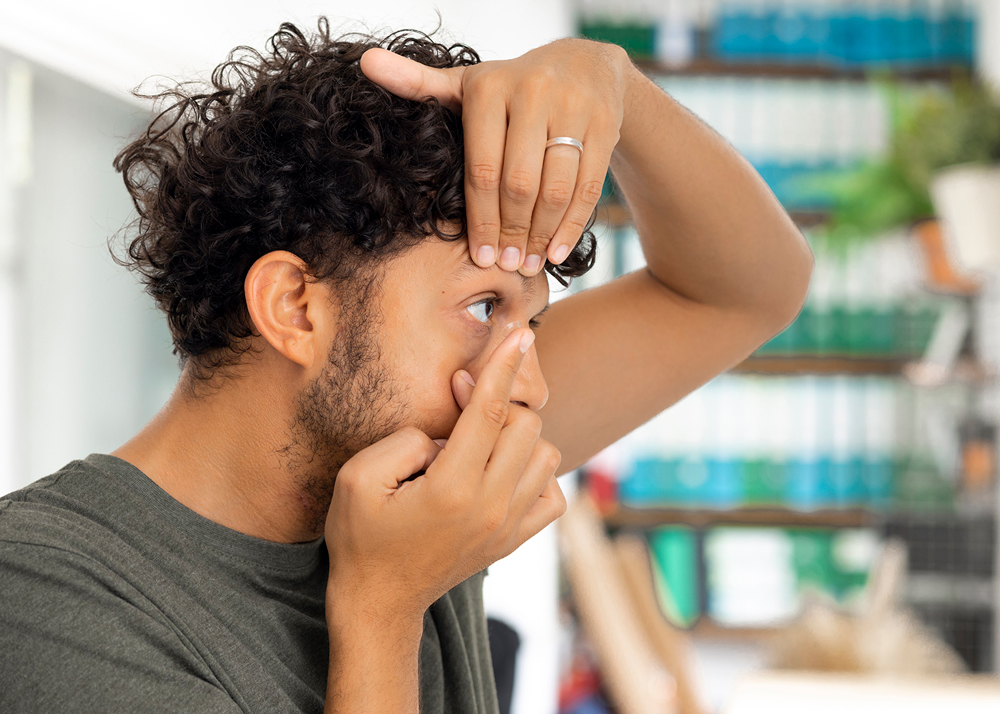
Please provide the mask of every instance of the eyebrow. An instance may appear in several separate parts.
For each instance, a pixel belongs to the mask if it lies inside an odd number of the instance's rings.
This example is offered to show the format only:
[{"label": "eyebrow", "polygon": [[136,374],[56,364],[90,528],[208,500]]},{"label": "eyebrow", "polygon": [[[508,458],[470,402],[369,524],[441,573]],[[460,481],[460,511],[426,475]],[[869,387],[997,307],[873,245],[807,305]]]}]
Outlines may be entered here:
[{"label": "eyebrow", "polygon": [[[462,262],[453,277],[456,281],[479,271],[487,270],[467,259]],[[528,277],[519,273],[515,273],[521,280],[523,292],[529,297],[534,296],[537,292],[536,282],[533,277]]]}]

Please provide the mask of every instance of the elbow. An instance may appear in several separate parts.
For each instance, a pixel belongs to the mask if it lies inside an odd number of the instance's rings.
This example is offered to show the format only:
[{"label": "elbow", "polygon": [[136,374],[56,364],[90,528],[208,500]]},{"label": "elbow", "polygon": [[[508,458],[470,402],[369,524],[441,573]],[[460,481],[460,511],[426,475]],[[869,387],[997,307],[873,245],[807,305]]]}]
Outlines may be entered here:
[{"label": "elbow", "polygon": [[806,301],[815,262],[814,256],[806,241],[799,236],[795,246],[794,254],[790,256],[783,269],[776,275],[772,286],[776,288],[767,311],[769,329],[771,333],[769,337],[780,332],[790,325],[799,315]]}]

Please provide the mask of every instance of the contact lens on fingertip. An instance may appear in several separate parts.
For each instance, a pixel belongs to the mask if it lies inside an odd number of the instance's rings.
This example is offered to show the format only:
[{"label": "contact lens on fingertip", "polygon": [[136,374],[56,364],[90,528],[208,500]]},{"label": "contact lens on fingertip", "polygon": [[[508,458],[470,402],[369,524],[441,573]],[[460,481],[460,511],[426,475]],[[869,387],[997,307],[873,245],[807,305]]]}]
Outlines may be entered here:
[{"label": "contact lens on fingertip", "polygon": [[521,325],[520,321],[515,321],[506,325],[506,329],[509,331],[520,328],[522,326]]}]

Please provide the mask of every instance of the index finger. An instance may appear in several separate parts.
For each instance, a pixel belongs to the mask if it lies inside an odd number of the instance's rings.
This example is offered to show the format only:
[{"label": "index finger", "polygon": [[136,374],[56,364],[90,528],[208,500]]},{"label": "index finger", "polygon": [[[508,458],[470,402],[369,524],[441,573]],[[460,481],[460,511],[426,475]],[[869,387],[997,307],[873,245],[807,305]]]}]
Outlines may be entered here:
[{"label": "index finger", "polygon": [[507,420],[513,386],[525,354],[534,340],[534,334],[528,327],[513,331],[494,351],[475,386],[469,405],[463,410],[444,449],[433,465],[462,473],[482,473],[492,453],[498,437]]}]

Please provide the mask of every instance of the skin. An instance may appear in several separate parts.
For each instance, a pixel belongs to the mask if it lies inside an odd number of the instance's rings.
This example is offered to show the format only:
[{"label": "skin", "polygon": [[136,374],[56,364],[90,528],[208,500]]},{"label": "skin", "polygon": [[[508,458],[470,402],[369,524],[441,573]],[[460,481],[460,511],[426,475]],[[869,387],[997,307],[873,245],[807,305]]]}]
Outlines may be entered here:
[{"label": "skin", "polygon": [[[733,149],[645,78],[616,47],[582,40],[561,40],[509,61],[445,70],[432,70],[378,49],[365,53],[361,70],[391,91],[416,100],[432,95],[464,114],[470,240],[451,244],[429,239],[385,265],[375,333],[390,386],[371,418],[385,437],[316,459],[303,444],[297,417],[301,395],[330,376],[327,358],[345,318],[335,288],[310,280],[302,261],[283,251],[264,255],[249,272],[245,286],[246,303],[259,334],[248,358],[209,392],[195,392],[186,373],[166,408],[116,455],[132,462],[179,501],[212,520],[254,536],[282,542],[302,542],[324,533],[332,564],[326,599],[331,653],[327,712],[418,712],[417,656],[424,610],[448,589],[508,553],[559,516],[566,506],[554,475],[567,471],[744,357],[794,319],[804,299],[813,260],[800,234],[756,173]],[[557,303],[539,318],[548,298],[544,280],[524,259],[574,243],[593,207],[608,163],[633,214],[649,268]],[[482,246],[518,250],[517,263],[480,259]],[[586,150],[543,147],[550,135],[581,137]],[[303,485],[336,480],[328,501]],[[481,300],[502,298],[486,326]]]}]

